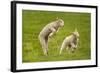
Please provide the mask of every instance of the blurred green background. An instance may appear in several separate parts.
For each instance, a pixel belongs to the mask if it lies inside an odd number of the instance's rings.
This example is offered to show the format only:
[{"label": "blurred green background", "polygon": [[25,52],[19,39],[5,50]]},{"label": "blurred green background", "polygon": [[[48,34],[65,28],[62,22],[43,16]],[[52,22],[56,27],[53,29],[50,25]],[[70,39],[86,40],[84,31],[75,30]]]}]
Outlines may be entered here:
[{"label": "blurred green background", "polygon": [[[89,13],[84,13],[68,12],[61,12],[47,11],[43,11],[27,10],[23,10],[22,13],[22,59],[23,63],[35,62],[39,62],[54,61],[77,60],[83,60],[90,59],[91,57],[91,50],[90,45],[91,47],[90,43],[91,41],[90,39],[91,35],[90,37],[91,27],[90,29],[91,25],[91,14]],[[56,35],[49,39],[49,54],[48,56],[44,56],[41,46],[38,39],[39,32],[43,29],[44,26],[53,21],[56,20],[57,17],[64,20],[64,27],[62,27]],[[80,35],[79,44],[77,50],[76,49],[75,53],[71,53],[69,54],[67,50],[63,50],[62,55],[59,55],[60,47],[63,41],[66,36],[70,35],[70,33],[74,31],[74,30],[76,27]]]}]

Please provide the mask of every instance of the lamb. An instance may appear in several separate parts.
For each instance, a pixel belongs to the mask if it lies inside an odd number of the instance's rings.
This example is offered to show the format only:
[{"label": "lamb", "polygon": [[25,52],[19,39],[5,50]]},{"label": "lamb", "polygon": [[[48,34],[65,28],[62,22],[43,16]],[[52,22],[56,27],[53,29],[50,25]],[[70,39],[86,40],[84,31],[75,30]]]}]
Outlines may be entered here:
[{"label": "lamb", "polygon": [[39,34],[39,37],[38,35],[40,43],[42,47],[44,54],[45,55],[47,56],[48,54],[48,38],[53,36],[57,31],[58,33],[59,28],[63,26],[64,26],[64,21],[62,19],[58,19],[48,24],[43,28]]},{"label": "lamb", "polygon": [[74,52],[78,45],[79,38],[79,34],[76,28],[74,32],[72,32],[72,34],[66,37],[63,42],[61,46],[60,53],[61,54],[63,49],[66,49],[70,51],[68,52]]}]

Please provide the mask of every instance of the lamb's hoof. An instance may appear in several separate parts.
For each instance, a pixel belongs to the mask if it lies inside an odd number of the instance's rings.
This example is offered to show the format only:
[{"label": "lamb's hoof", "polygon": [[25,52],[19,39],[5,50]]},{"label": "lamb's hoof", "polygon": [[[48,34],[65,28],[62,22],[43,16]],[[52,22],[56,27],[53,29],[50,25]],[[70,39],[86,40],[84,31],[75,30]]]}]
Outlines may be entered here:
[{"label": "lamb's hoof", "polygon": [[48,53],[46,53],[45,56],[48,56]]}]

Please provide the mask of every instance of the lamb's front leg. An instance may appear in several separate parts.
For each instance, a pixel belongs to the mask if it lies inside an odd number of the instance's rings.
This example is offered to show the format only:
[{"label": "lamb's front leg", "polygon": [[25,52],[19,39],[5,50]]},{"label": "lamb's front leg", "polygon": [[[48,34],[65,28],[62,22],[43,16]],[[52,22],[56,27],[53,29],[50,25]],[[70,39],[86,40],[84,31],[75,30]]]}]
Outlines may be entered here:
[{"label": "lamb's front leg", "polygon": [[71,43],[71,52],[74,53],[76,48],[78,47],[73,43]]},{"label": "lamb's front leg", "polygon": [[76,48],[78,48],[79,44],[79,39],[77,38]]},{"label": "lamb's front leg", "polygon": [[52,31],[49,35],[50,39],[56,32],[57,31],[53,28],[49,29]]}]

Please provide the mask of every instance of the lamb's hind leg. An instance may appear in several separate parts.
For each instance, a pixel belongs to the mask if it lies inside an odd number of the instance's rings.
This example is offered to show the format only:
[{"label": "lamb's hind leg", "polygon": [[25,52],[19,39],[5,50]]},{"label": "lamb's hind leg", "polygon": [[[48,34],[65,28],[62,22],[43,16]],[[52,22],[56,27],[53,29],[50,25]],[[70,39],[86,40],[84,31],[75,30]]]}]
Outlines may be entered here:
[{"label": "lamb's hind leg", "polygon": [[44,54],[45,55],[47,56],[48,54],[48,40],[47,39],[43,37],[39,37],[40,43],[42,47]]},{"label": "lamb's hind leg", "polygon": [[60,49],[60,56],[62,52],[62,50],[66,48],[66,45],[63,43]]}]

